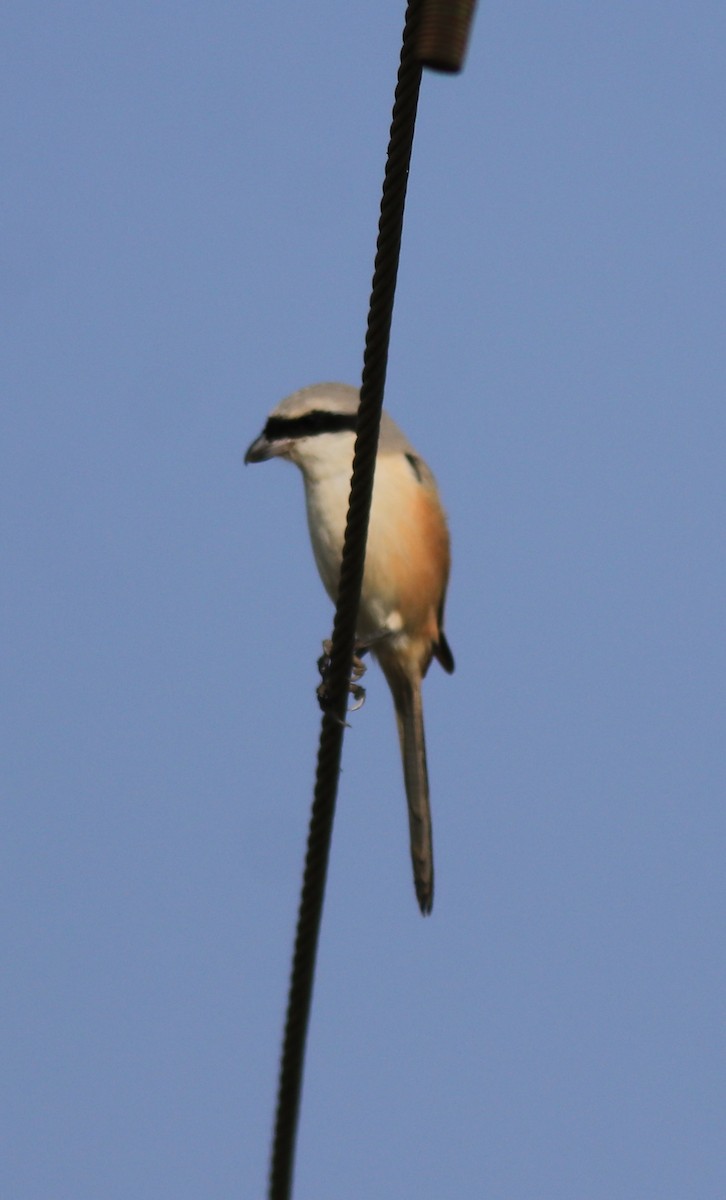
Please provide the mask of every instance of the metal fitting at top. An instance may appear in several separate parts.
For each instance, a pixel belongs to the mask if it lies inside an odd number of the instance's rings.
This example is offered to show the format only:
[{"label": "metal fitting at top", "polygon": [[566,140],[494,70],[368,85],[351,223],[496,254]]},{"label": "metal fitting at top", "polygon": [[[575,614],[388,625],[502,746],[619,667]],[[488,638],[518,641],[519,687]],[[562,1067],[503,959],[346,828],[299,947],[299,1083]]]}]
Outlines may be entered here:
[{"label": "metal fitting at top", "polygon": [[475,8],[476,0],[422,0],[416,46],[416,56],[423,66],[446,73],[457,73],[462,70]]}]

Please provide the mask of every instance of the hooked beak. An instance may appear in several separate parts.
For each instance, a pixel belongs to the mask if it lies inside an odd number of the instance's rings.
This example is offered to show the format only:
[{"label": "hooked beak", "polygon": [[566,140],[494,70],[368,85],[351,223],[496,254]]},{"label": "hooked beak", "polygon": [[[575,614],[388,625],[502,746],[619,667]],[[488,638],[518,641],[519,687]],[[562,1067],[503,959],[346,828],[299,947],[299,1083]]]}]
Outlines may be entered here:
[{"label": "hooked beak", "polygon": [[249,447],[244,458],[244,465],[265,461],[273,457],[285,455],[291,443],[289,439],[282,439],[270,441],[263,432]]}]

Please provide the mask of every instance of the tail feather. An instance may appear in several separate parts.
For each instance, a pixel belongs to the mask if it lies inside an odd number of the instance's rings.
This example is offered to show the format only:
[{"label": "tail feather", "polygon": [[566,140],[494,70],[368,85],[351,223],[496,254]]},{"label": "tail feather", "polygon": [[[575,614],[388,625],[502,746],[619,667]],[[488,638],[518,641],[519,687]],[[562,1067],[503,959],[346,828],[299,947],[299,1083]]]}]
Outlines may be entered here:
[{"label": "tail feather", "polygon": [[394,700],[402,757],[409,818],[411,855],[416,893],[421,910],[424,915],[431,913],[433,902],[433,863],[432,830],[423,718],[422,696],[420,682],[400,677],[394,680],[389,677]]}]

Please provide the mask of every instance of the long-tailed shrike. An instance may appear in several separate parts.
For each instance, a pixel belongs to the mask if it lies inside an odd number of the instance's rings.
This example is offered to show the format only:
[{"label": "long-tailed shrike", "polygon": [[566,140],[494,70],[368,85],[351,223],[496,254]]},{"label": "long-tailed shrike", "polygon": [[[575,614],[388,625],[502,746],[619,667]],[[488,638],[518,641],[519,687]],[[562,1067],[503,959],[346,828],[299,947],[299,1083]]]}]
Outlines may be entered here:
[{"label": "long-tailed shrike", "polygon": [[[431,911],[433,899],[433,865],[431,823],[421,692],[421,683],[434,656],[449,674],[454,668],[454,659],[443,632],[443,611],[450,564],[449,534],[433,474],[386,412],[382,414],[357,633],[359,644],[370,650],[381,666],[392,693],[398,725],[409,814],[411,852],[416,893],[423,914]],[[308,386],[287,397],[272,411],[261,435],[252,443],[245,456],[246,464],[281,456],[299,467],[303,476],[310,536],[319,573],[330,598],[336,600],[350,486],[359,390],[338,382]]]}]

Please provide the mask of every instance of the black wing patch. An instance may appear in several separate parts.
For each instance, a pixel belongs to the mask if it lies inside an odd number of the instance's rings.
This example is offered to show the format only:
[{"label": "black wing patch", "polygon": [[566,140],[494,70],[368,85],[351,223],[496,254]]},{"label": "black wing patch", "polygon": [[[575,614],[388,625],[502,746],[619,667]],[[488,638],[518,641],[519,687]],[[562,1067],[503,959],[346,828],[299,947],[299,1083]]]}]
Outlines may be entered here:
[{"label": "black wing patch", "polygon": [[434,654],[437,659],[445,671],[450,674],[454,671],[455,667],[454,658],[443,631],[440,631],[438,642],[434,648]]},{"label": "black wing patch", "polygon": [[423,479],[420,467],[420,461],[413,453],[406,453],[405,457],[409,464],[418,482],[422,483]]}]

